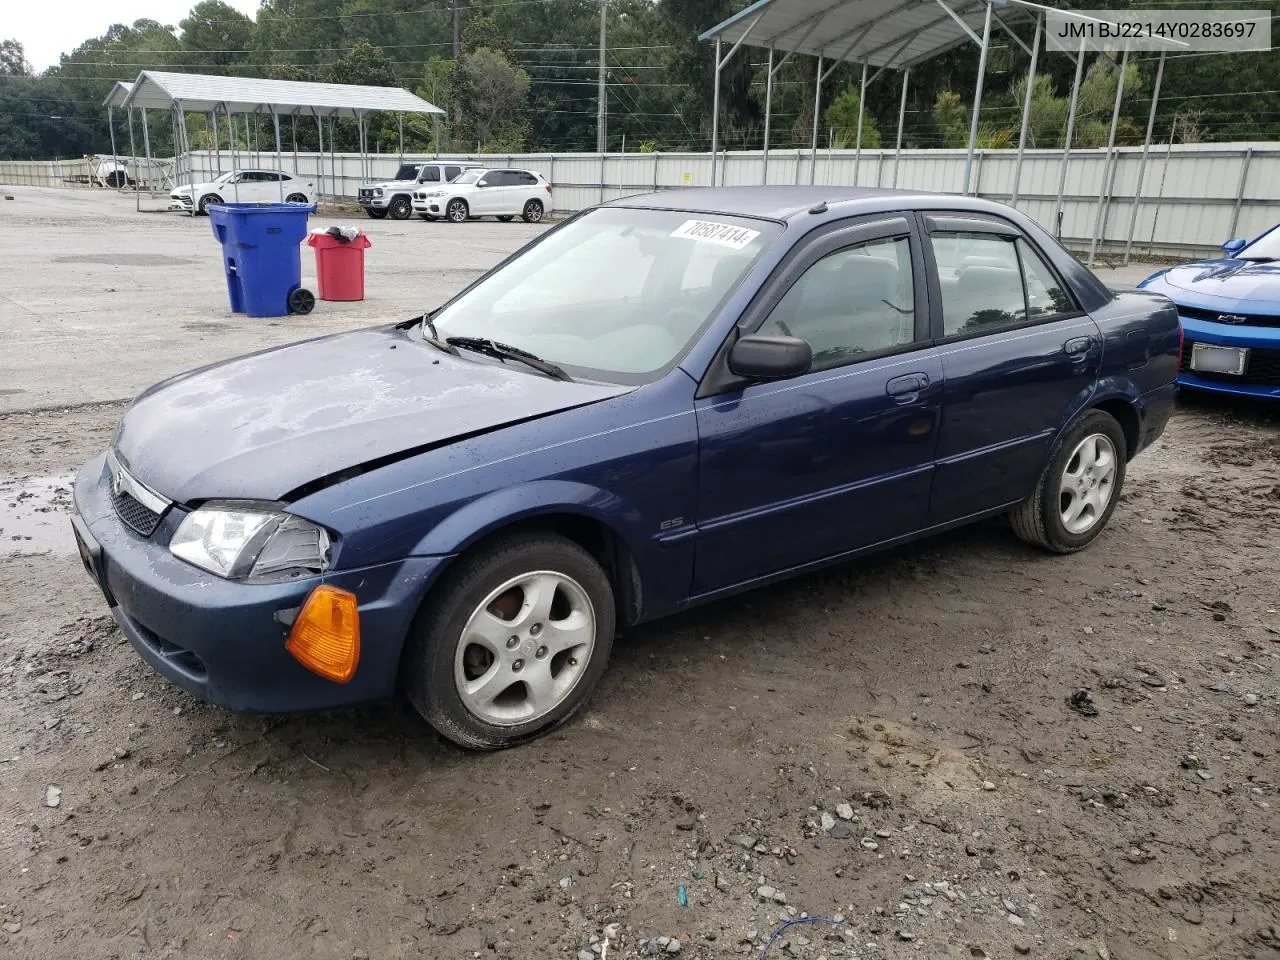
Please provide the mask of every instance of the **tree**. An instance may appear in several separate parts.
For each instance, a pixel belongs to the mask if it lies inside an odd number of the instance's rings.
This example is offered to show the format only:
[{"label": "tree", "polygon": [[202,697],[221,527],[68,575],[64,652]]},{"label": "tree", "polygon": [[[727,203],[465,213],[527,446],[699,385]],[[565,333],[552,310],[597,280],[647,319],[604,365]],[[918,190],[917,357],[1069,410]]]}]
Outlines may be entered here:
[{"label": "tree", "polygon": [[949,147],[966,146],[968,138],[968,110],[961,101],[959,94],[949,90],[940,90],[935,99],[932,110],[933,123],[941,136],[943,145]]},{"label": "tree", "polygon": [[522,150],[526,127],[524,114],[530,83],[529,75],[522,69],[512,66],[501,53],[487,48],[481,48],[465,54],[458,62],[453,89],[452,104],[455,115],[454,134],[479,143],[482,150]]},{"label": "tree", "polygon": [[488,49],[498,53],[508,60],[513,59],[513,46],[510,39],[503,33],[498,24],[493,18],[482,13],[469,15],[462,30],[462,46],[464,53],[473,52],[483,49]]},{"label": "tree", "polygon": [[201,0],[179,24],[183,49],[189,54],[191,63],[201,73],[231,73],[238,64],[249,62],[253,40],[254,21],[220,0]]},{"label": "tree", "polygon": [[30,67],[25,58],[25,50],[22,44],[15,40],[0,40],[0,76],[29,76],[31,72]]},{"label": "tree", "polygon": [[396,87],[400,86],[394,67],[382,49],[364,40],[358,40],[349,51],[335,61],[329,71],[329,79],[333,83]]},{"label": "tree", "polygon": [[[843,90],[832,102],[824,114],[827,125],[833,131],[833,145],[838,148],[854,147],[858,142],[859,90],[851,85]],[[866,115],[864,110],[861,129],[861,146],[869,148],[878,148],[881,144],[881,136],[874,118]]]}]

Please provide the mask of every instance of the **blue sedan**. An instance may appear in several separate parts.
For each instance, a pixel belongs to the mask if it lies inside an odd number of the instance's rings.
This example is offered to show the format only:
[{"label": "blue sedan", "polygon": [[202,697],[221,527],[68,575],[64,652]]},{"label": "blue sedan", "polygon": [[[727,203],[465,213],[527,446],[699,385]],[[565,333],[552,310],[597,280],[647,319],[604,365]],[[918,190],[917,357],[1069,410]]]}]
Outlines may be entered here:
[{"label": "blue sedan", "polygon": [[589,210],[548,231],[432,312],[405,322],[292,344],[186,373],[147,390],[126,413],[109,450],[85,464],[75,481],[75,527],[83,561],[139,655],[178,686],[227,708],[275,711],[324,707],[390,697],[398,687],[441,734],[469,748],[515,745],[562,722],[583,704],[605,668],[617,628],[989,516],[1008,514],[1018,537],[1058,554],[1081,550],[1101,534],[1118,502],[1128,461],[1161,434],[1172,409],[1181,328],[1173,305],[1158,293],[1108,290],[1035,223],[1012,209],[978,199],[834,187],[693,190],[630,198]]},{"label": "blue sedan", "polygon": [[1280,225],[1249,241],[1234,239],[1222,245],[1226,258],[1189,263],[1159,271],[1139,286],[1166,295],[1176,303],[1186,333],[1178,381],[1184,388],[1280,399]]}]

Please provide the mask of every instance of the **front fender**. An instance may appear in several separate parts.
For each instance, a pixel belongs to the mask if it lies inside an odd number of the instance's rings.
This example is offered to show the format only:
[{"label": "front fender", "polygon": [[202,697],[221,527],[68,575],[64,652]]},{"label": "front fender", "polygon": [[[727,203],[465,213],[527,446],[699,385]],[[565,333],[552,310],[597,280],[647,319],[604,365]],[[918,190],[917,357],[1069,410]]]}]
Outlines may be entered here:
[{"label": "front fender", "polygon": [[576,481],[545,479],[503,488],[471,501],[431,528],[409,553],[424,556],[457,554],[497,530],[540,515],[571,514],[586,517],[601,523],[622,539],[634,556],[645,553],[644,518],[637,508],[611,492]]}]

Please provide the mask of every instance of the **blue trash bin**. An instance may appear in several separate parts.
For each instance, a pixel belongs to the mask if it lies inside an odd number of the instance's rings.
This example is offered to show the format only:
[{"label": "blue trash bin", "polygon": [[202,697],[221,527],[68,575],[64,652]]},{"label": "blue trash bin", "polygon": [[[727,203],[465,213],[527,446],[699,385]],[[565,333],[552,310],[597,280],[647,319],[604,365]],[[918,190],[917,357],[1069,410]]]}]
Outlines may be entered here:
[{"label": "blue trash bin", "polygon": [[314,204],[282,203],[224,203],[208,207],[214,234],[221,245],[232,311],[254,317],[277,317],[292,313],[308,313],[314,305],[315,297],[301,286],[300,244],[307,235],[308,216],[317,209]]}]

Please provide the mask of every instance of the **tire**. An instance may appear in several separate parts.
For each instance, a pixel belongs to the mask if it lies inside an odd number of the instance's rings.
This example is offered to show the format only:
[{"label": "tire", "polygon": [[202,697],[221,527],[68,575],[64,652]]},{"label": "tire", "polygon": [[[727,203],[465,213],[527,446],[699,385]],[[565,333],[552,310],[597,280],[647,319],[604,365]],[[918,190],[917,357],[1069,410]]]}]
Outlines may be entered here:
[{"label": "tire", "polygon": [[1073,553],[1087,547],[1105,528],[1119,500],[1126,472],[1127,446],[1122,428],[1112,416],[1101,410],[1094,409],[1087,412],[1068,429],[1055,449],[1031,497],[1009,513],[1014,533],[1024,541],[1061,554]]},{"label": "tire", "polygon": [[[610,580],[594,558],[574,542],[552,534],[527,534],[501,540],[461,560],[425,601],[412,628],[401,669],[406,693],[416,710],[444,737],[463,747],[479,750],[502,749],[530,740],[560,725],[585,703],[607,665],[615,630],[615,604]],[[490,678],[468,693],[466,686]],[[539,605],[547,616],[537,620]],[[481,636],[487,622],[489,637]]]},{"label": "tire", "polygon": [[535,223],[540,222],[544,214],[544,206],[540,200],[532,199],[525,203],[521,216],[526,223]]},{"label": "tire", "polygon": [[285,202],[292,203],[309,203],[307,197],[303,194],[297,192],[290,194],[285,198]]},{"label": "tire", "polygon": [[315,296],[307,289],[299,287],[294,289],[289,293],[287,304],[290,313],[301,315],[309,314],[315,307]]},{"label": "tire", "polygon": [[202,215],[208,215],[208,206],[221,204],[225,201],[217,194],[209,194],[201,197],[198,203],[198,213]]},{"label": "tire", "polygon": [[469,216],[469,208],[465,200],[456,198],[448,202],[445,209],[445,217],[449,222],[456,223],[461,223],[466,221]]},{"label": "tire", "polygon": [[390,219],[400,221],[409,219],[412,214],[412,207],[410,198],[403,196],[396,196],[390,203],[387,209],[388,215]]},{"label": "tire", "polygon": [[365,208],[365,211],[368,217],[372,219],[384,219],[387,215],[387,209],[369,208]]},{"label": "tire", "polygon": [[501,222],[510,222],[514,219],[514,215],[499,215],[495,218]]}]

